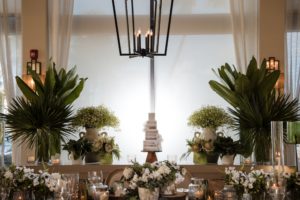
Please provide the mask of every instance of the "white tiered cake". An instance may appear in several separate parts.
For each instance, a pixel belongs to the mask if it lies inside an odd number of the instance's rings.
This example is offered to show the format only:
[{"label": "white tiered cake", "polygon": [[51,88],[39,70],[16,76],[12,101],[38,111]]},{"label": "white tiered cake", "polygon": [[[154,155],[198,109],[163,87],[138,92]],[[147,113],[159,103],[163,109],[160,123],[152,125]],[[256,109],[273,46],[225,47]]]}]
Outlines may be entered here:
[{"label": "white tiered cake", "polygon": [[155,118],[155,113],[149,113],[148,116],[148,120],[145,126],[145,134],[144,147],[143,151],[148,152],[158,152],[162,150],[161,146],[161,142],[162,140],[161,136],[158,132],[157,128],[157,124]]}]

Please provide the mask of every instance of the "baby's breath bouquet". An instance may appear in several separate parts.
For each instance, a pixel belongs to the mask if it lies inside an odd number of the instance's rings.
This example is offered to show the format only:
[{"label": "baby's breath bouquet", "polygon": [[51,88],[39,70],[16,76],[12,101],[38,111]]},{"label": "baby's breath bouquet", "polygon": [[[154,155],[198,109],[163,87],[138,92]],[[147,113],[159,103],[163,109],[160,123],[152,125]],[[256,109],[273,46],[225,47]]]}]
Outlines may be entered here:
[{"label": "baby's breath bouquet", "polygon": [[111,153],[112,155],[118,159],[120,158],[120,151],[119,147],[115,142],[115,141],[114,137],[107,136],[106,134],[101,134],[101,135],[97,137],[97,138],[92,144],[92,152],[93,152],[101,154]]},{"label": "baby's breath bouquet", "polygon": [[216,106],[212,106],[208,105],[203,107],[198,110],[197,110],[189,117],[188,121],[188,125],[198,128],[211,128],[216,129],[221,126],[225,125],[229,125],[232,124],[232,118],[227,114],[225,110],[221,108]]},{"label": "baby's breath bouquet", "polygon": [[77,127],[94,128],[112,127],[114,128],[118,127],[119,123],[119,119],[115,116],[113,112],[111,112],[108,108],[103,105],[102,105],[95,107],[96,106],[85,107],[78,110],[73,121],[73,126]]}]

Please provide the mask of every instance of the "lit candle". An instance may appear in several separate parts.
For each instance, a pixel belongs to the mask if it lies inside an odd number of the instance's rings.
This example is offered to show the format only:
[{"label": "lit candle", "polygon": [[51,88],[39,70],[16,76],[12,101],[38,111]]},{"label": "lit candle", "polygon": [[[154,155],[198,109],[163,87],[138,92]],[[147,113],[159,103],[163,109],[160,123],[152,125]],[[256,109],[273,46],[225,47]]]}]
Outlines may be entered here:
[{"label": "lit candle", "polygon": [[149,34],[150,36],[150,50],[152,53],[154,48],[153,45],[154,47],[153,33],[151,29]]},{"label": "lit candle", "polygon": [[52,162],[52,164],[60,164],[60,159],[53,159]]},{"label": "lit candle", "polygon": [[137,51],[140,52],[141,50],[141,30],[138,30],[137,37]]},{"label": "lit candle", "polygon": [[279,68],[279,61],[277,60],[275,60],[275,70],[278,70]]},{"label": "lit candle", "polygon": [[204,194],[203,190],[199,190],[194,193],[194,197],[197,198],[202,199],[204,195]]},{"label": "lit candle", "polygon": [[35,160],[35,156],[28,156],[27,158],[27,162],[30,163],[34,162]]},{"label": "lit candle", "polygon": [[100,200],[108,200],[109,198],[108,192],[101,192],[100,196]]},{"label": "lit candle", "polygon": [[270,68],[269,61],[266,61],[266,68],[269,69]]},{"label": "lit candle", "polygon": [[272,192],[276,195],[280,194],[279,193],[279,187],[275,184],[273,184],[271,188]]},{"label": "lit candle", "polygon": [[145,35],[145,47],[147,52],[149,52],[149,34],[150,36],[149,30]]},{"label": "lit candle", "polygon": [[271,58],[270,61],[270,69],[273,70],[274,70],[275,66],[275,62],[274,58]]}]

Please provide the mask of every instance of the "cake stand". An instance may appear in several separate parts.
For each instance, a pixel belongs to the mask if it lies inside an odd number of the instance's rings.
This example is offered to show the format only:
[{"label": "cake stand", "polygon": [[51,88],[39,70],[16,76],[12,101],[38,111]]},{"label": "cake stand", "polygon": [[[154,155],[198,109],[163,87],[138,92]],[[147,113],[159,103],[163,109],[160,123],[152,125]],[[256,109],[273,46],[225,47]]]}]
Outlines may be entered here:
[{"label": "cake stand", "polygon": [[147,152],[146,162],[148,163],[152,163],[156,161],[157,161],[157,159],[156,152],[160,152],[162,151],[141,151],[143,152]]}]

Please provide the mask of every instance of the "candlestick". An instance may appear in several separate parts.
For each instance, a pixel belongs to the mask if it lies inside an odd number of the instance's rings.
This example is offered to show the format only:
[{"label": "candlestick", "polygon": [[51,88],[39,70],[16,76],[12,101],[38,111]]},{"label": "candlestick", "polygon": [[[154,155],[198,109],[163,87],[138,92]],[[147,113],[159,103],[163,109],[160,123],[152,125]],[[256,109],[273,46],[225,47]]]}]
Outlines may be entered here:
[{"label": "candlestick", "polygon": [[138,30],[137,37],[137,51],[140,52],[141,50],[141,30]]},{"label": "candlestick", "polygon": [[148,31],[145,36],[145,47],[147,52],[149,52],[149,31]]},{"label": "candlestick", "polygon": [[153,33],[151,29],[149,34],[150,36],[150,51],[153,52],[154,46]]}]

